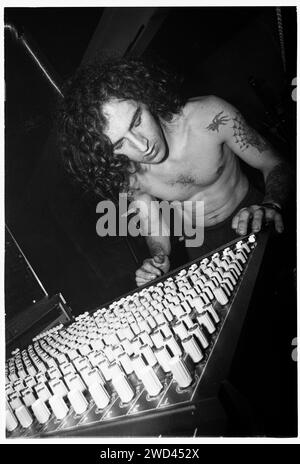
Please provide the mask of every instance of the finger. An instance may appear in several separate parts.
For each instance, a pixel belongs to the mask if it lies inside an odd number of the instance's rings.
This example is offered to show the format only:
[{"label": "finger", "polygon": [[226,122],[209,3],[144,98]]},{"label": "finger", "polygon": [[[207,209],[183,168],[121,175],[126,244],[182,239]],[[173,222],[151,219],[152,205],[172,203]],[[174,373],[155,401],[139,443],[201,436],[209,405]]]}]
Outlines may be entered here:
[{"label": "finger", "polygon": [[239,221],[239,218],[240,214],[238,213],[239,214],[235,215],[232,221],[232,227],[235,231],[237,229]]},{"label": "finger", "polygon": [[159,254],[161,255],[156,255],[153,257],[153,261],[155,265],[158,264],[163,264],[165,260],[165,255],[163,254]]},{"label": "finger", "polygon": [[148,282],[158,277],[157,276],[157,275],[150,273],[145,271],[140,268],[140,269],[136,271],[136,278],[141,278],[147,280],[147,282]]},{"label": "finger", "polygon": [[250,212],[248,209],[242,209],[240,213],[239,220],[238,224],[237,231],[238,234],[243,235],[247,233],[248,224],[251,213]]},{"label": "finger", "polygon": [[161,260],[162,256],[157,257],[159,258],[158,260],[156,255],[152,260],[152,262],[156,269],[161,269],[164,265],[165,267],[166,261],[166,257],[164,254],[163,259],[162,258]]},{"label": "finger", "polygon": [[270,224],[269,223],[274,221],[275,215],[276,213],[274,209],[266,208],[265,209],[265,214],[266,224]]},{"label": "finger", "polygon": [[150,282],[149,281],[141,278],[136,277],[136,282],[137,286],[141,286],[146,284]]},{"label": "finger", "polygon": [[274,221],[275,229],[278,233],[282,233],[284,230],[284,226],[283,222],[282,217],[279,213],[276,213],[274,217]]},{"label": "finger", "polygon": [[143,266],[142,264],[141,269],[152,274],[156,274],[154,275],[159,276],[161,275],[161,271],[151,263],[148,261],[144,261]]},{"label": "finger", "polygon": [[253,214],[252,227],[252,232],[256,233],[260,231],[262,226],[262,223],[264,215],[264,210],[261,208],[258,209],[257,208]]}]

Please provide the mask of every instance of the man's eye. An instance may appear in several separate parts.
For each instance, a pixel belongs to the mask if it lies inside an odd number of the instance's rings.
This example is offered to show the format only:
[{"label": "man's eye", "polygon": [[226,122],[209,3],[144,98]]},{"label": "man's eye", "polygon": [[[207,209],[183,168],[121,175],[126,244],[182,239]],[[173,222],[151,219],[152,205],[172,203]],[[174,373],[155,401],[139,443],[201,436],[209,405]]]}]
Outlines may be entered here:
[{"label": "man's eye", "polygon": [[135,121],[134,123],[134,127],[136,127],[140,125],[141,123],[141,116],[139,115]]},{"label": "man's eye", "polygon": [[121,149],[123,145],[123,140],[119,142],[113,147],[115,151],[116,150]]}]

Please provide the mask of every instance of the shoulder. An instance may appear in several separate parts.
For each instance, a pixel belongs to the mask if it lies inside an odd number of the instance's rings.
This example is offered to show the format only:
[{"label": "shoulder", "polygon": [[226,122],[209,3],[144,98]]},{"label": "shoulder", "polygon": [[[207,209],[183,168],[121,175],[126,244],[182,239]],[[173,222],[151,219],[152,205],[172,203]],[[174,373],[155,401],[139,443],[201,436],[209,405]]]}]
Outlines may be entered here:
[{"label": "shoulder", "polygon": [[214,95],[208,95],[206,96],[198,96],[188,99],[179,114],[175,115],[171,122],[165,124],[170,126],[170,130],[174,130],[174,128],[179,132],[185,132],[186,130],[195,128],[199,131],[201,128],[205,129],[216,113],[227,110],[233,107],[228,102]]},{"label": "shoulder", "polygon": [[191,130],[202,130],[204,133],[212,135],[219,135],[219,129],[229,127],[232,122],[239,112],[232,104],[221,98],[213,95],[202,97],[197,97],[188,101],[184,108],[183,112],[186,123]]},{"label": "shoulder", "polygon": [[208,120],[212,117],[221,112],[232,115],[234,112],[238,111],[232,104],[225,100],[217,96],[213,95],[207,95],[209,96],[196,97],[189,99],[183,109],[183,115],[187,118],[191,120],[195,118],[199,118],[204,121]]}]

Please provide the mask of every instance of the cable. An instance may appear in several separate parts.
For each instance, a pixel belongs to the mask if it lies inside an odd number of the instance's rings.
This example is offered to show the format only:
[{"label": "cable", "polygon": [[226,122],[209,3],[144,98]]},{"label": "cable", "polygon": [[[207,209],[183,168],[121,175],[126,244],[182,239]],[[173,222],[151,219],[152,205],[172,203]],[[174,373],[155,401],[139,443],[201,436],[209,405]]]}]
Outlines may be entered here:
[{"label": "cable", "polygon": [[30,46],[24,35],[25,34],[20,34],[14,25],[10,24],[5,24],[5,29],[7,29],[13,34],[14,38],[21,41],[21,42],[27,50],[33,59],[42,71],[50,83],[54,88],[60,95],[61,97],[65,97],[61,91],[58,86],[50,75],[46,68],[38,57],[34,52]]},{"label": "cable", "polygon": [[282,16],[281,7],[276,7],[277,24],[278,28],[279,40],[280,44],[281,54],[284,72],[286,73],[286,62],[285,45],[284,38],[283,25],[283,21]]}]

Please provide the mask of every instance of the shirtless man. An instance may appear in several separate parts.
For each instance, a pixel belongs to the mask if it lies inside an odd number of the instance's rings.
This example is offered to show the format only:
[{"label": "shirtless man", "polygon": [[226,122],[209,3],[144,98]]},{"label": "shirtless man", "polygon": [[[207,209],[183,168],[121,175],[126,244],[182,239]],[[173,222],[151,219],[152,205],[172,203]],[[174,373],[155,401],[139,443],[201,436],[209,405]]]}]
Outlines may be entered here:
[{"label": "shirtless man", "polygon": [[[151,76],[146,67],[136,60],[120,60],[101,70],[98,80],[86,79],[84,89],[93,87],[98,99],[97,116],[85,132],[95,139],[91,145],[86,135],[79,131],[78,117],[72,119],[70,128],[70,103],[68,110],[64,109],[64,116],[69,126],[68,135],[64,140],[65,146],[76,143],[74,126],[77,132],[77,141],[84,142],[80,148],[80,164],[74,153],[66,148],[65,154],[70,170],[78,176],[78,167],[86,169],[80,180],[93,171],[85,166],[86,157],[98,150],[97,139],[101,134],[110,146],[110,160],[127,160],[127,189],[133,193],[134,200],[141,199],[143,206],[139,211],[141,227],[148,221],[151,199],[187,201],[204,201],[204,246],[207,232],[222,224],[229,233],[228,237],[232,240],[236,233],[242,235],[248,231],[259,232],[264,221],[273,222],[277,232],[283,232],[281,209],[288,195],[289,170],[278,154],[267,141],[248,125],[238,110],[226,101],[214,96],[199,97],[183,102],[169,117],[164,117],[149,106],[149,88],[157,89],[157,93],[161,92],[162,81],[166,87],[168,80]],[[136,282],[139,287],[169,270],[170,238],[157,233],[160,217],[152,214],[150,232],[146,239],[151,255],[136,272]],[[262,172],[265,183],[265,195],[249,194],[249,181],[240,168],[239,159]],[[126,83],[126,77],[141,74],[141,66],[144,71],[144,92],[134,90],[113,92],[108,84],[118,74]],[[92,105],[86,109],[89,115],[95,114],[95,97]],[[102,184],[98,174],[93,189]],[[94,171],[99,159],[95,156],[93,160]],[[221,229],[223,243],[229,241]],[[222,244],[213,242],[213,249]],[[119,182],[119,191],[125,191],[123,187]],[[117,183],[114,176],[110,184]],[[106,78],[106,86],[100,87]],[[102,183],[105,176],[102,170]],[[166,90],[161,97],[165,99]],[[192,217],[184,219],[193,221]]]}]

